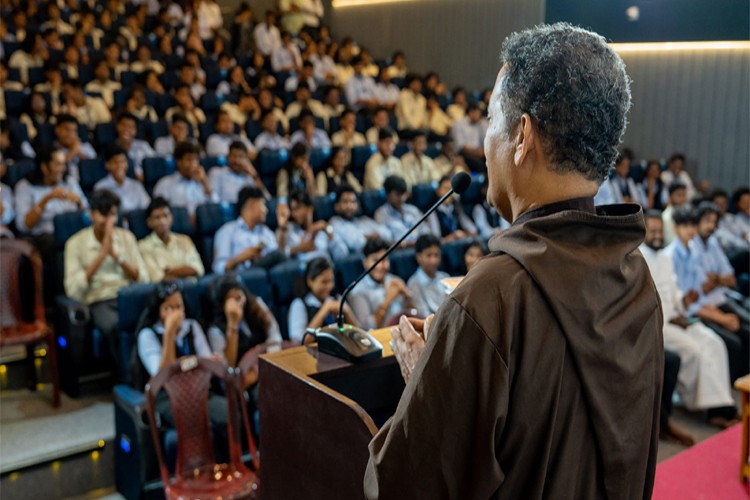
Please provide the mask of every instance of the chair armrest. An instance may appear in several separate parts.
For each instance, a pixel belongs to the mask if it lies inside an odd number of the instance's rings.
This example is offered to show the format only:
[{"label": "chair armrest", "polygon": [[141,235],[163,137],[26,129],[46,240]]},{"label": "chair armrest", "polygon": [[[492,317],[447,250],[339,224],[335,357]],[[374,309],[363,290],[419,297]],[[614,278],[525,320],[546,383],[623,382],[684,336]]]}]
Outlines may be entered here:
[{"label": "chair armrest", "polygon": [[145,394],[127,385],[119,384],[114,387],[113,392],[115,403],[117,405],[129,414],[135,420],[141,422],[146,422],[143,418],[145,411]]},{"label": "chair armrest", "polygon": [[90,312],[88,306],[80,302],[63,295],[56,296],[56,302],[58,307],[63,314],[69,324],[73,326],[80,326],[88,324],[90,320]]}]

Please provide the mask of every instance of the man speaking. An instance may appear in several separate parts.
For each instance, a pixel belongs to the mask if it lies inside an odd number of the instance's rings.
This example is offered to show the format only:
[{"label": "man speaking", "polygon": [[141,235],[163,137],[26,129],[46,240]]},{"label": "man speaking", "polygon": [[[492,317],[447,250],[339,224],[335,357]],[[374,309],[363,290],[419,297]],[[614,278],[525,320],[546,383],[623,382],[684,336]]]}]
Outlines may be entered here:
[{"label": "man speaking", "polygon": [[533,28],[510,36],[504,43],[500,70],[489,106],[490,125],[485,141],[489,181],[488,200],[513,226],[488,242],[492,253],[476,264],[430,322],[402,319],[392,343],[407,384],[395,414],[373,439],[364,484],[367,499],[649,498],[652,490],[657,449],[660,392],[663,364],[660,304],[644,259],[637,249],[646,234],[641,208],[631,204],[594,207],[593,198],[613,163],[625,129],[630,100],[629,80],[623,63],[600,36],[564,23]]}]

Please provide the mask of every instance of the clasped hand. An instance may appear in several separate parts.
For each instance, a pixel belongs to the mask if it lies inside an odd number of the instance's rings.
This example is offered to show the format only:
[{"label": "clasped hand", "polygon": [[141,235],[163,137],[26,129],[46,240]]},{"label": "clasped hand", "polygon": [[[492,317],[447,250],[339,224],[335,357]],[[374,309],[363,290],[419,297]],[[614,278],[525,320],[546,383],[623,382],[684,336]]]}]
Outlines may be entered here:
[{"label": "clasped hand", "polygon": [[423,351],[428,338],[431,324],[435,315],[430,315],[424,320],[402,316],[401,317],[398,325],[391,328],[391,334],[392,338],[390,346],[399,364],[402,376],[405,382],[408,382]]}]

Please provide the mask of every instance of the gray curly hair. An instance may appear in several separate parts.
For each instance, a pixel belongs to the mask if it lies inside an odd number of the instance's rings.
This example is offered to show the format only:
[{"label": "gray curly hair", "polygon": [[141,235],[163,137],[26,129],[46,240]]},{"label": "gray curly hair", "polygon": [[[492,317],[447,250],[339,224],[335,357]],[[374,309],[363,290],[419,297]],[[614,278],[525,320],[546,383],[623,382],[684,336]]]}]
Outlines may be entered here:
[{"label": "gray curly hair", "polygon": [[603,36],[565,23],[557,23],[550,25],[542,25],[510,35],[503,44],[501,59],[507,66],[500,93],[500,103],[507,118],[507,134],[512,134],[524,112],[528,113],[537,124],[545,152],[550,158],[554,170],[561,173],[578,172],[588,179],[602,182],[608,174],[618,154],[617,147],[621,142],[627,123],[626,115],[631,105],[630,80],[626,73],[623,61],[608,45]]}]

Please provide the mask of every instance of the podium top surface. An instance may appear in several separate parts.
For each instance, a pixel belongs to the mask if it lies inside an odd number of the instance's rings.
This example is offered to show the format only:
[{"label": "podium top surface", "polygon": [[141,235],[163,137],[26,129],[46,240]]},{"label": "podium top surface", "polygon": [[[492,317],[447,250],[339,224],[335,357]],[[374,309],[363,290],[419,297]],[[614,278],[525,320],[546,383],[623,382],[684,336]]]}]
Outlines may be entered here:
[{"label": "podium top surface", "polygon": [[[318,352],[316,343],[305,346],[301,346],[261,355],[262,359],[298,376],[309,376],[353,366],[353,363]],[[393,356],[389,343],[391,339],[390,328],[383,328],[368,332],[383,346],[383,358],[388,358]]]}]

